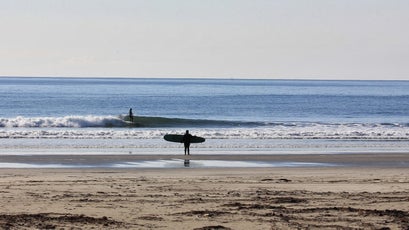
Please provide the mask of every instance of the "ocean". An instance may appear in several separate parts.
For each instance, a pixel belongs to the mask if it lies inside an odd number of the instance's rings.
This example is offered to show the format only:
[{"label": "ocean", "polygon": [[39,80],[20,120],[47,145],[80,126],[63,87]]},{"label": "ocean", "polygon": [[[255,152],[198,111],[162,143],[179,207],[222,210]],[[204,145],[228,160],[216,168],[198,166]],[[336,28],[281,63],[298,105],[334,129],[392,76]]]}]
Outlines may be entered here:
[{"label": "ocean", "polygon": [[[2,77],[0,81],[0,154],[168,154],[183,155],[183,146],[178,143],[166,142],[162,137],[168,133],[182,134],[188,129],[192,134],[206,138],[206,142],[192,145],[191,154],[296,154],[313,153],[324,154],[362,152],[406,152],[409,146],[409,81],[334,81],[312,80],[250,80],[228,79],[165,79],[85,78],[36,78]],[[135,116],[133,125],[123,120],[131,107]]]}]

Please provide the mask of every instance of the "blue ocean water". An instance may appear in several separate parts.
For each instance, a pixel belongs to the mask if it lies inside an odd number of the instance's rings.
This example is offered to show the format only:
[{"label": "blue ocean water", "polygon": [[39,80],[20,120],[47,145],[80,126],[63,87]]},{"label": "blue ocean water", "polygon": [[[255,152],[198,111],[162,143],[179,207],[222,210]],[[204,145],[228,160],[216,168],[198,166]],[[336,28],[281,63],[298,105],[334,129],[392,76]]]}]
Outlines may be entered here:
[{"label": "blue ocean water", "polygon": [[[220,79],[145,79],[95,78],[30,78],[2,77],[0,81],[0,147],[9,151],[18,148],[44,148],[49,149],[64,148],[87,149],[114,148],[150,150],[168,148],[173,148],[172,143],[162,141],[162,136],[167,133],[182,132],[186,129],[191,129],[196,134],[209,139],[200,148],[218,152],[222,152],[230,149],[261,150],[265,152],[312,148],[316,146],[320,149],[342,151],[352,145],[362,150],[375,149],[402,149],[407,147],[409,138],[409,81],[332,81],[310,80],[254,80]],[[135,125],[123,120],[131,107],[135,115]],[[327,140],[342,140],[333,143]]]}]

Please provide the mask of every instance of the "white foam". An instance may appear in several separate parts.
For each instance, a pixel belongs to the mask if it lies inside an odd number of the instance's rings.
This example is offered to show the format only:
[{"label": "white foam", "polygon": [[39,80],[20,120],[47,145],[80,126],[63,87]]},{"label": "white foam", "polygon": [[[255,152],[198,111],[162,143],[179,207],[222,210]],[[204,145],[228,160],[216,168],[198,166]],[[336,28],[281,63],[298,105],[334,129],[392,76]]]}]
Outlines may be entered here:
[{"label": "white foam", "polygon": [[70,128],[93,127],[111,127],[109,126],[117,127],[121,127],[126,126],[125,122],[117,117],[111,116],[95,116],[89,115],[87,116],[75,116],[53,117],[26,117],[20,116],[13,118],[4,118],[0,119],[0,127],[11,128],[46,128],[65,127]]},{"label": "white foam", "polygon": [[[201,136],[207,139],[353,139],[376,140],[409,140],[409,126],[368,125],[362,124],[358,125],[348,124],[339,124],[331,125],[315,124],[307,126],[282,126],[251,128],[195,128],[190,130],[194,135]],[[16,138],[69,139],[159,139],[168,133],[176,133],[183,134],[184,128],[173,129],[157,128],[76,128],[58,128],[57,122],[55,128],[15,128],[11,127],[0,129],[0,138]],[[100,122],[107,123],[103,118]]]}]

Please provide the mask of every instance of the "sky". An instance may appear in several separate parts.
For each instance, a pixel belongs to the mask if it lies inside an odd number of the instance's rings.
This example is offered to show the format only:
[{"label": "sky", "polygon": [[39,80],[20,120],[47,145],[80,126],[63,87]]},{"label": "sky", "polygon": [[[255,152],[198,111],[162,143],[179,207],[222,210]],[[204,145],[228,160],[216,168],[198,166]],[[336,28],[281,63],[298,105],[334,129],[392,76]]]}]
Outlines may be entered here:
[{"label": "sky", "polygon": [[45,76],[82,77],[132,77],[235,78],[300,79],[364,79],[385,80],[394,79],[409,80],[409,0],[403,0],[34,0],[0,0],[0,76]]}]

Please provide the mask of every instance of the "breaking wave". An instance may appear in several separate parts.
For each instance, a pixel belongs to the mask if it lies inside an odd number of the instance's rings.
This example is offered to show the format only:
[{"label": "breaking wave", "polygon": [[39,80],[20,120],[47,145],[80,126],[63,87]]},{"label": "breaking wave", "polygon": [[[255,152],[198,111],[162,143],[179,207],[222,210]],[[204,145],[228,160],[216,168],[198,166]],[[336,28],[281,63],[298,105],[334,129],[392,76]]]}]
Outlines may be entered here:
[{"label": "breaking wave", "polygon": [[20,116],[13,118],[4,118],[0,119],[0,127],[9,128],[74,128],[97,127],[126,127],[127,123],[120,119],[113,116],[105,116],[107,117],[99,116],[93,116],[75,116],[53,117],[24,117]]},{"label": "breaking wave", "polygon": [[32,118],[26,117],[0,118],[0,138],[7,138],[16,139],[20,138],[69,139],[156,139],[161,138],[167,133],[183,133],[184,128],[189,128],[197,135],[209,139],[342,139],[365,140],[409,140],[409,123],[328,123],[306,122],[293,122],[273,123],[226,121],[187,119],[156,117],[145,117],[139,116],[134,118],[135,123],[126,122],[126,117],[116,116],[66,116],[64,117],[44,117]]},{"label": "breaking wave", "polygon": [[164,127],[226,127],[249,126],[256,126],[263,125],[263,123],[253,122],[224,121],[216,120],[190,119],[158,117],[136,116],[135,115],[133,123],[128,121],[130,119],[126,116],[96,116],[91,115],[87,116],[75,116],[53,117],[26,117],[20,116],[13,118],[0,118],[0,127],[7,128],[87,128],[91,127],[98,128],[110,128],[133,127],[151,128]]}]

